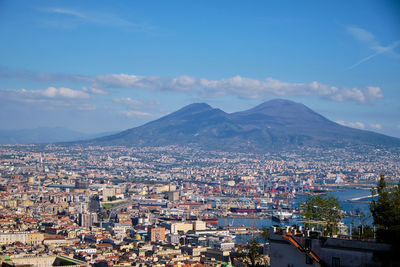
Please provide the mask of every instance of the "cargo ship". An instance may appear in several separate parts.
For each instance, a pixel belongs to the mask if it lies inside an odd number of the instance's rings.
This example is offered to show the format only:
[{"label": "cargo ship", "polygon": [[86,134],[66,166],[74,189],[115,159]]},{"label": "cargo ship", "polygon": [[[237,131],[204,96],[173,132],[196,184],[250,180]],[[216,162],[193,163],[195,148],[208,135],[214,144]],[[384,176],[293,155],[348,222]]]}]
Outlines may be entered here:
[{"label": "cargo ship", "polygon": [[218,218],[202,218],[204,219],[200,219],[203,221],[210,224],[214,225],[218,225]]},{"label": "cargo ship", "polygon": [[277,211],[279,212],[275,212],[272,216],[272,220],[278,222],[288,222],[291,217],[292,219],[293,213],[285,211]]}]

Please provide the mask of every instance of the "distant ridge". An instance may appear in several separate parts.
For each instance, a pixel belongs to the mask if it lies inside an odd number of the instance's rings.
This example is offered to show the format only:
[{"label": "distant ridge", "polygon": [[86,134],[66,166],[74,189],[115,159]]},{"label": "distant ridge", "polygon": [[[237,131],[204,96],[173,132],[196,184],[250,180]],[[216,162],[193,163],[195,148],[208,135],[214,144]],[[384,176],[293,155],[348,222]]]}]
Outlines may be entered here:
[{"label": "distant ridge", "polygon": [[400,147],[400,139],[372,132],[346,127],[331,121],[302,104],[282,99],[276,99],[268,101],[248,110],[229,114],[219,109],[214,108],[204,103],[195,103],[184,107],[168,115],[135,128],[129,129],[116,134],[81,142],[79,144],[104,145],[140,146],[189,145],[205,149],[229,151],[256,151],[260,152],[290,148],[313,146],[326,147],[342,147],[350,145],[364,145],[394,147]]},{"label": "distant ridge", "polygon": [[92,134],[88,134],[72,130],[62,127],[40,127],[36,128],[29,129],[7,130],[0,130],[0,144],[34,144],[47,143],[62,142],[84,140],[96,138],[98,137],[113,134],[110,132],[106,133]]}]

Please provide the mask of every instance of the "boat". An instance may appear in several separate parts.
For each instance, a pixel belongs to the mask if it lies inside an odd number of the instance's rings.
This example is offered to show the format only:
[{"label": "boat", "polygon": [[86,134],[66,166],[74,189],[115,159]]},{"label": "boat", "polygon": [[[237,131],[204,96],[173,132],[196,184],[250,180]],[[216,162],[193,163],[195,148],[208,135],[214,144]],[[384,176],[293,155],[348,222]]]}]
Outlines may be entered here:
[{"label": "boat", "polygon": [[310,191],[312,194],[323,195],[327,194],[327,191],[322,189],[316,188],[318,189],[313,189]]},{"label": "boat", "polygon": [[272,220],[278,222],[288,222],[291,217],[292,219],[293,214],[292,212],[284,211],[281,210],[276,212],[272,215]]},{"label": "boat", "polygon": [[200,219],[203,221],[210,224],[214,225],[218,225],[218,218],[202,218],[204,219]]}]

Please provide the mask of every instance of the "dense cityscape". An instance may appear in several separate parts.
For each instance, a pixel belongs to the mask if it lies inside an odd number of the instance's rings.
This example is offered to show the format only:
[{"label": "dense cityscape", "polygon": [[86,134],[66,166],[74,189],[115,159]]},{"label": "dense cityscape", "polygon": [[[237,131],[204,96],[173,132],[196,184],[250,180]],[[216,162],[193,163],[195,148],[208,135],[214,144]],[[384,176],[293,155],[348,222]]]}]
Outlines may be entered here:
[{"label": "dense cityscape", "polygon": [[400,267],[400,1],[387,0],[283,1],[206,0],[196,1],[159,0],[143,1],[77,0],[0,0],[0,267],[173,267]]},{"label": "dense cityscape", "polygon": [[[315,148],[277,153],[255,154],[203,151],[185,147],[173,146],[150,148],[58,146],[54,145],[2,145],[0,152],[0,228],[0,242],[3,254],[2,263],[25,264],[36,260],[42,266],[56,261],[69,261],[76,265],[103,264],[118,266],[147,264],[152,266],[201,264],[208,265],[229,263],[238,266],[246,262],[240,253],[251,238],[261,238],[264,227],[304,224],[297,199],[305,196],[354,189],[364,190],[362,198],[352,199],[356,203],[363,203],[363,197],[370,197],[370,189],[376,185],[381,173],[395,182],[400,178],[399,152],[376,149],[371,149],[362,154],[351,149],[334,149],[330,151]],[[264,241],[262,258],[265,263],[270,263],[269,243]],[[360,218],[361,213],[358,209],[344,211],[344,217]],[[342,223],[338,235],[349,235],[349,225]]]}]

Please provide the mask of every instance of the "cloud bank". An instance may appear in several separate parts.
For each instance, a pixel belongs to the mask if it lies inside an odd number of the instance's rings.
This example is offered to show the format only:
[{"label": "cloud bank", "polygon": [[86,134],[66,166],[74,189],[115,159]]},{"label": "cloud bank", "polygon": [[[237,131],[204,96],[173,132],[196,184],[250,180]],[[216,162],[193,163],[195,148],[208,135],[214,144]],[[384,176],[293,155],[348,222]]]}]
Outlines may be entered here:
[{"label": "cloud bank", "polygon": [[9,90],[0,90],[0,105],[1,101],[21,103],[34,104],[40,105],[47,108],[66,107],[74,107],[79,110],[93,110],[96,108],[94,104],[90,103],[91,97],[87,92],[79,90],[75,90],[68,88],[62,87],[58,88],[54,87],[50,87],[40,90],[29,90],[25,89]]},{"label": "cloud bank", "polygon": [[93,87],[98,88],[136,88],[157,91],[188,92],[197,94],[208,97],[219,97],[229,95],[234,95],[243,98],[252,99],[256,99],[274,96],[284,97],[295,96],[312,96],[340,102],[347,101],[351,101],[359,103],[364,103],[371,102],[383,97],[383,93],[380,87],[372,86],[368,86],[364,88],[341,88],[324,84],[316,81],[309,83],[291,83],[278,80],[269,77],[263,80],[260,80],[238,76],[216,80],[211,80],[203,78],[197,78],[189,76],[183,76],[172,78],[164,78],[156,76],[141,76],[125,74],[96,75],[92,80]]},{"label": "cloud bank", "polygon": [[382,125],[380,124],[370,124],[370,126],[369,124],[370,128],[377,130],[381,130],[382,129]]},{"label": "cloud bank", "polygon": [[[75,97],[87,97],[90,95],[103,95],[114,89],[119,89],[148,90],[156,92],[170,92],[194,94],[203,97],[223,97],[229,95],[247,99],[263,99],[276,96],[280,97],[303,96],[315,97],[329,100],[339,102],[349,101],[359,103],[370,103],[384,97],[382,89],[378,86],[354,87],[350,88],[346,87],[339,87],[322,83],[315,81],[308,83],[296,83],[283,81],[268,77],[264,79],[256,79],[244,77],[238,75],[233,77],[212,80],[204,78],[199,78],[185,75],[177,77],[143,76],[122,73],[120,74],[110,74],[89,76],[85,75],[57,74],[26,72],[13,72],[7,69],[0,69],[0,78],[13,79],[26,79],[49,83],[66,81],[80,84],[82,90],[75,90]],[[74,93],[64,90],[56,93],[59,95],[66,95]]]},{"label": "cloud bank", "polygon": [[364,123],[360,122],[348,122],[341,120],[335,122],[337,122],[337,123],[342,125],[345,126],[353,128],[365,129],[366,127]]},{"label": "cloud bank", "polygon": [[75,90],[68,88],[60,87],[62,88],[51,87],[41,90],[29,90],[25,89],[13,90],[4,90],[0,92],[3,97],[6,96],[15,100],[20,100],[24,102],[33,102],[37,101],[39,102],[46,99],[50,100],[51,99],[65,100],[72,99],[87,99],[91,96],[89,94],[83,91]]},{"label": "cloud bank", "polygon": [[374,124],[368,124],[370,125],[360,122],[351,122],[340,120],[339,120],[335,122],[342,125],[353,128],[363,129],[369,129],[367,128],[374,130],[382,130],[383,128],[383,126],[382,125],[378,123]]}]

